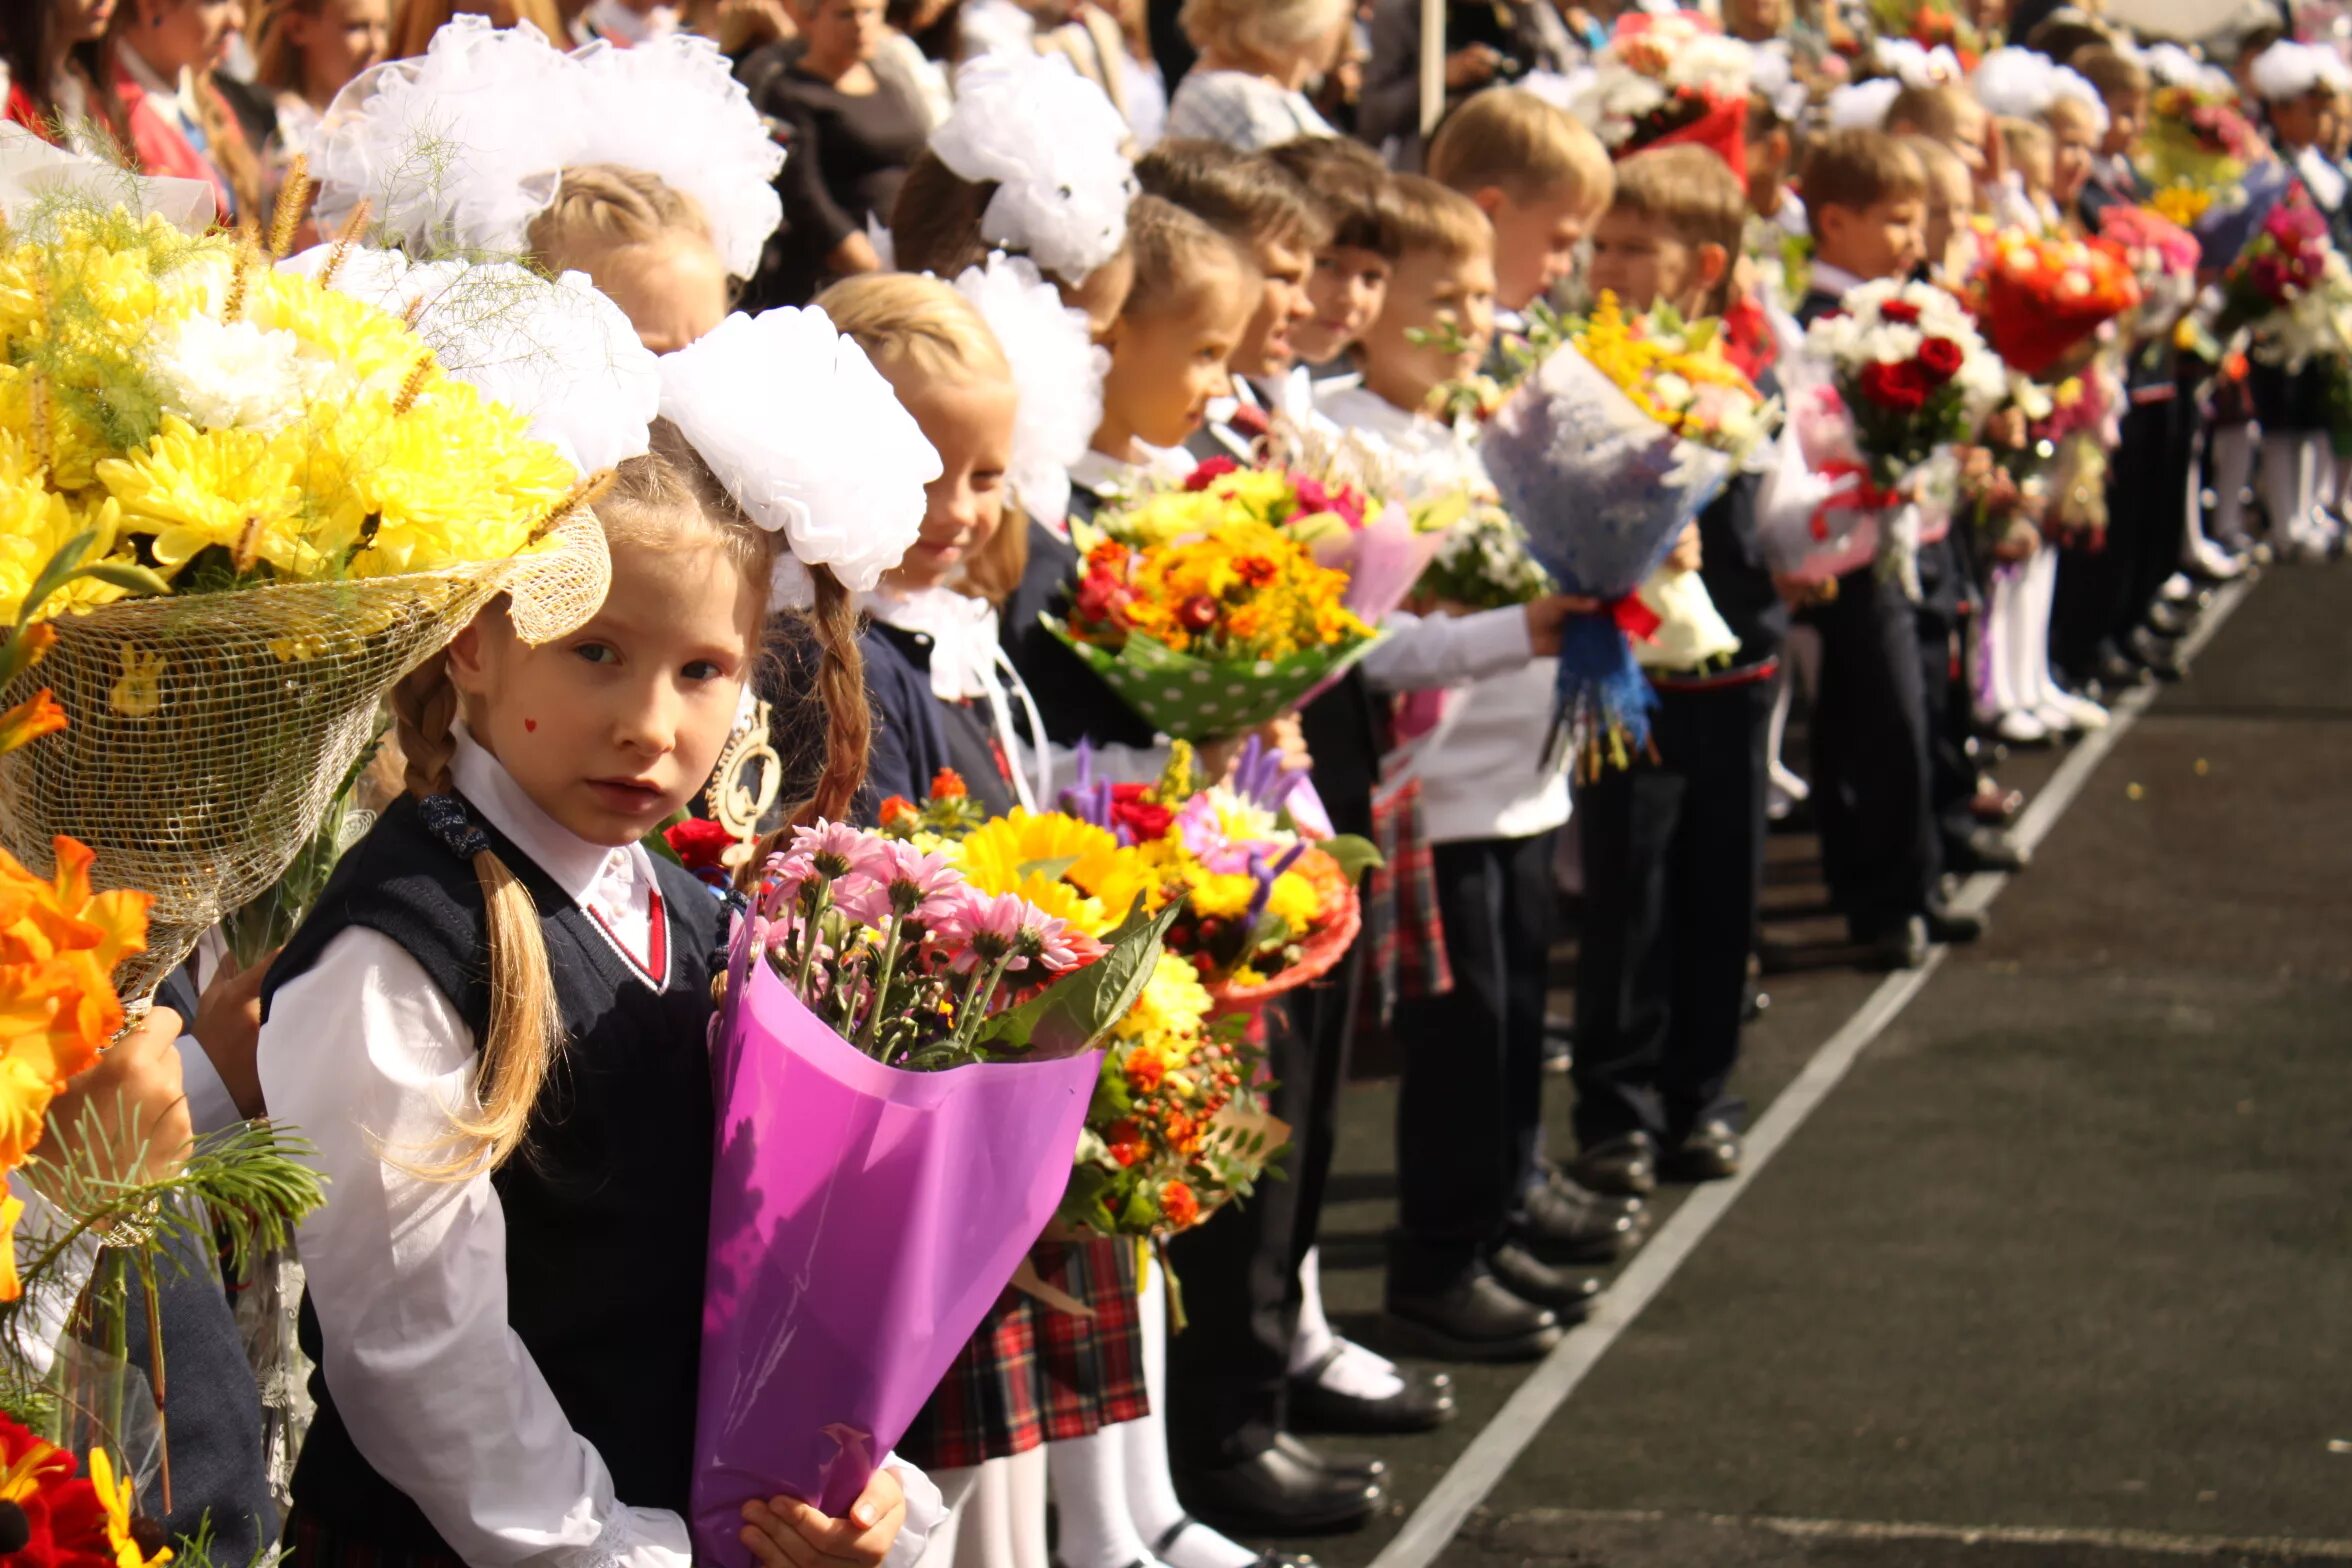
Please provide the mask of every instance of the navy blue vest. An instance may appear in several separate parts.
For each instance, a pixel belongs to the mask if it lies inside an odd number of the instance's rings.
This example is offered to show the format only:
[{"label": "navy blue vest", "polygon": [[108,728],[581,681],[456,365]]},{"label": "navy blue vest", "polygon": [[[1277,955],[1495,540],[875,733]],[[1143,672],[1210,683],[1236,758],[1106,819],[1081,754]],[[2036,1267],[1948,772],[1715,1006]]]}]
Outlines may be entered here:
[{"label": "navy blue vest", "polygon": [[[724,911],[709,889],[658,856],[654,862],[666,919],[667,983],[657,994],[545,873],[485,823],[484,832],[537,904],[567,1045],[535,1107],[525,1147],[492,1176],[506,1223],[509,1321],[577,1431],[597,1448],[624,1503],[684,1511],[690,1481],[712,1160],[713,1115],[706,1038]],[[310,969],[336,935],[355,926],[378,931],[408,951],[480,1039],[491,1008],[484,906],[474,873],[422,823],[414,800],[403,796],[342,861],[316,909],[271,968],[263,999]],[[344,1543],[425,1552],[448,1551],[416,1505],[374,1471],[352,1443],[322,1371],[310,1383],[318,1407],[292,1486],[303,1523]],[[321,1356],[321,1327],[306,1301],[301,1339],[315,1361]],[[427,1372],[418,1397],[433,1397]]]}]

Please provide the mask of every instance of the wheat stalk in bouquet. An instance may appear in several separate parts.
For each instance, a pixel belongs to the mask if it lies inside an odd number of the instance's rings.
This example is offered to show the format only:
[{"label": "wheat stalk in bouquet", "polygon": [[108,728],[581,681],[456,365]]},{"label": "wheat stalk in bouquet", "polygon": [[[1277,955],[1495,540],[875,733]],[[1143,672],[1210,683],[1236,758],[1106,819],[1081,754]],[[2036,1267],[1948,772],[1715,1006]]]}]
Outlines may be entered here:
[{"label": "wheat stalk in bouquet", "polygon": [[581,624],[599,605],[610,573],[599,530],[584,509],[596,489],[556,447],[531,437],[524,417],[445,372],[414,322],[332,289],[334,261],[315,278],[274,269],[299,216],[299,170],[269,237],[187,236],[158,218],[65,197],[10,216],[0,234],[0,621],[11,629],[0,659],[0,700],[71,720],[63,734],[0,757],[0,844],[42,871],[57,833],[96,848],[104,881],[154,895],[149,946],[117,976],[126,997],[145,997],[216,920],[270,888],[327,812],[391,685],[502,594],[524,639],[541,642]]}]

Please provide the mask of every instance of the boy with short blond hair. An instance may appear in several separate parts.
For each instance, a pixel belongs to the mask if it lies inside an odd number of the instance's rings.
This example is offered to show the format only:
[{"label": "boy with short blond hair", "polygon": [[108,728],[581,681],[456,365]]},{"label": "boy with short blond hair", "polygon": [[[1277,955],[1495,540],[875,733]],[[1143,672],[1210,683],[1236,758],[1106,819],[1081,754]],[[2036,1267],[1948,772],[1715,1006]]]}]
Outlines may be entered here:
[{"label": "boy with short blond hair", "polygon": [[[1578,792],[1585,902],[1577,971],[1575,1083],[1579,1178],[1613,1191],[1641,1192],[1657,1180],[1709,1180],[1735,1175],[1742,1156],[1739,1103],[1727,1094],[1744,1014],[1748,962],[1760,894],[1768,770],[1766,737],[1788,617],[1762,556],[1756,525],[1757,477],[1742,473],[1697,519],[1698,567],[1707,594],[1739,642],[1728,663],[1711,668],[1650,671],[1656,695],[1651,755],[1589,781]],[[1721,313],[1744,222],[1747,193],[1715,152],[1685,145],[1641,152],[1619,164],[1615,199],[1592,233],[1588,287],[1614,294],[1629,312],[1668,306],[1688,316]]]},{"label": "boy with short blond hair", "polygon": [[1865,129],[1842,129],[1817,138],[1808,148],[1802,183],[1815,250],[1815,265],[1797,314],[1801,325],[1836,309],[1842,294],[1864,282],[1906,275],[1923,259],[1926,175],[1919,158],[1894,135]]},{"label": "boy with short blond hair", "polygon": [[[1454,987],[1447,995],[1401,1000],[1394,1028],[1404,1059],[1397,1125],[1399,1224],[1392,1243],[1386,1302],[1392,1331],[1419,1350],[1447,1359],[1502,1361],[1539,1356],[1586,1314],[1597,1283],[1546,1265],[1530,1244],[1585,1258],[1612,1255],[1633,1236],[1625,1208],[1535,1176],[1541,1115],[1544,1006],[1554,898],[1551,848],[1570,806],[1565,774],[1546,760],[1557,670],[1551,658],[1570,601],[1555,597],[1529,605],[1460,616],[1392,617],[1389,636],[1361,666],[1375,691],[1450,688],[1443,734],[1423,739],[1404,766],[1416,781]],[[1323,412],[1350,431],[1386,445],[1415,491],[1492,490],[1467,438],[1430,412],[1435,392],[1478,371],[1494,332],[1495,234],[1475,199],[1430,178],[1396,176],[1393,195],[1399,254],[1384,309],[1355,347],[1362,383],[1327,396]]]},{"label": "boy with short blond hair", "polygon": [[1442,124],[1429,149],[1428,177],[1470,198],[1493,225],[1498,304],[1507,312],[1520,312],[1571,274],[1576,251],[1590,225],[1608,207],[1615,176],[1607,151],[1588,128],[1556,106],[1521,88],[1492,88],[1471,97]]}]

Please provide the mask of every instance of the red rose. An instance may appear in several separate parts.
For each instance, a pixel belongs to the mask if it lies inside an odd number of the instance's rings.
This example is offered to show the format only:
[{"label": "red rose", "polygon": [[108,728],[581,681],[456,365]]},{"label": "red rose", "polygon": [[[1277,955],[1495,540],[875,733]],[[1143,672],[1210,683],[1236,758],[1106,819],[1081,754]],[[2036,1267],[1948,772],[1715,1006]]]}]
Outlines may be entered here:
[{"label": "red rose", "polygon": [[1917,323],[1920,318],[1919,308],[1913,303],[1899,299],[1890,299],[1880,307],[1879,314],[1882,321],[1908,325]]},{"label": "red rose", "polygon": [[663,838],[688,870],[697,871],[721,868],[723,852],[734,843],[734,838],[719,822],[691,817],[663,829]]},{"label": "red rose", "polygon": [[1190,492],[1199,492],[1207,489],[1219,479],[1236,471],[1240,465],[1230,457],[1218,456],[1202,461],[1185,480],[1185,489]]},{"label": "red rose", "polygon": [[1872,363],[1864,368],[1859,379],[1861,392],[1872,404],[1900,413],[1909,414],[1918,412],[1924,405],[1931,390],[1925,373],[1915,360],[1898,364]]},{"label": "red rose", "polygon": [[1917,355],[1917,362],[1939,383],[1947,381],[1959,371],[1964,359],[1964,351],[1956,341],[1942,337],[1928,337],[1922,344]]},{"label": "red rose", "polygon": [[1216,598],[1203,594],[1187,598],[1178,610],[1178,620],[1187,630],[1197,633],[1204,632],[1216,624],[1219,608]]},{"label": "red rose", "polygon": [[1138,783],[1114,785],[1111,813],[1113,827],[1126,829],[1137,843],[1152,843],[1164,837],[1174,818],[1174,812],[1164,805],[1146,798],[1148,786]]}]

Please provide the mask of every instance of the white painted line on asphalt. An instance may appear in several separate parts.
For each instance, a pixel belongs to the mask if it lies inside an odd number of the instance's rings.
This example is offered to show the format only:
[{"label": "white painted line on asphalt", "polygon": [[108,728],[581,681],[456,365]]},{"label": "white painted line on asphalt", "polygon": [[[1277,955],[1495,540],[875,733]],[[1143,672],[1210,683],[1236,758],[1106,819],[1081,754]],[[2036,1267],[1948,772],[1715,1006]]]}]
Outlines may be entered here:
[{"label": "white painted line on asphalt", "polygon": [[1969,1545],[1998,1544],[2069,1546],[2205,1559],[2250,1555],[2266,1557],[2352,1562],[2352,1540],[2275,1537],[2229,1537],[2134,1529],[1943,1524],[1703,1514],[1674,1515],[1654,1510],[1540,1509],[1520,1517],[1530,1531],[1598,1524],[1655,1524],[1690,1521],[1721,1528],[1761,1531],[1792,1539],[1874,1541],[1936,1541]]},{"label": "white painted line on asphalt", "polygon": [[[1921,969],[1889,975],[1820,1049],[1749,1130],[1741,1172],[1725,1181],[1698,1186],[1613,1281],[1590,1317],[1545,1357],[1453,1464],[1373,1563],[1371,1568],[1428,1568],[1616,1341],[1667,1284],[1778,1151],[1839,1083],[1864,1051],[1940,969],[1949,950],[1938,946]],[[2112,723],[2076,745],[2017,824],[2016,834],[2029,849],[2038,846],[2099,766],[2155,699],[2157,688],[2143,687],[2126,694],[2112,710]],[[2242,601],[2250,585],[2240,582],[2225,587],[2182,648],[2183,658],[2195,657]],[[1956,902],[1980,910],[2008,881],[1997,873],[1969,877]]]}]

